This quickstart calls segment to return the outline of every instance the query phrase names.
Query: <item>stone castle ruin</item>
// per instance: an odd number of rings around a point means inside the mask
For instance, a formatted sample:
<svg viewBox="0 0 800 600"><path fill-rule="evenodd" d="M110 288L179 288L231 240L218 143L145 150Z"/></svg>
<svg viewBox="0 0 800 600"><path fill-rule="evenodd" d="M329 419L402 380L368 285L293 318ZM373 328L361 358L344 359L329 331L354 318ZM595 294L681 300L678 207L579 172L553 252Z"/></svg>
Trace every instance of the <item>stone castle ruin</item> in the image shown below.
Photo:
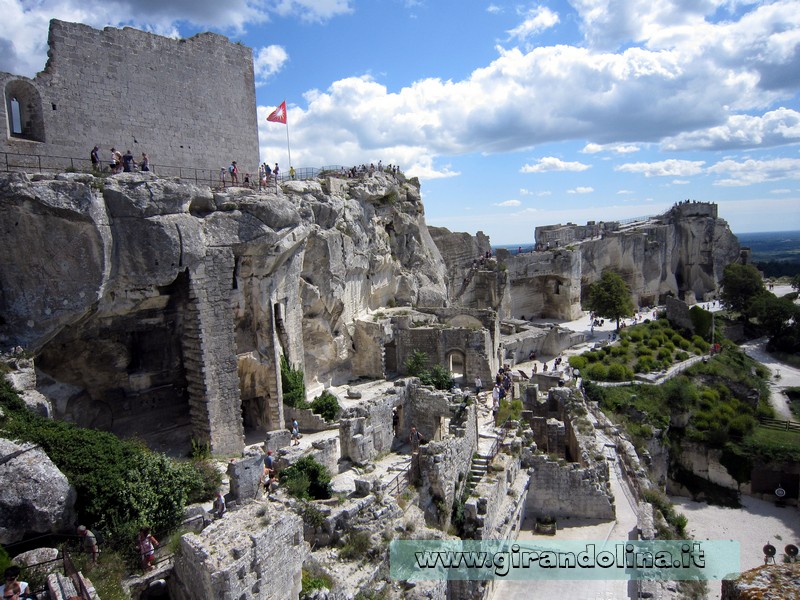
<svg viewBox="0 0 800 600"><path fill-rule="evenodd" d="M552 358L586 336L538 319L567 319L581 314L581 292L611 264L621 269L638 304L647 305L670 295L702 299L715 295L723 266L738 257L738 244L711 204L680 204L664 215L633 226L617 224L549 229L550 250L489 256L489 238L427 227L417 180L382 172L346 179L329 172L314 179L285 182L263 191L235 187L219 190L159 173L130 173L101 178L87 173L34 174L21 167L0 177L0 348L23 347L32 358L14 358L12 380L32 408L51 417L144 440L153 448L184 455L194 443L207 443L214 455L226 458L233 510L207 528L182 537L180 556L152 577L168 576L171 598L297 598L302 571L331 574L335 587L326 598L346 598L365 588L401 593L385 576L386 554L376 551L365 561L339 561L334 551L357 533L368 535L377 549L393 538L449 539L448 530L473 539L511 539L527 518L615 518L610 466L620 460L633 475L642 470L611 424L591 411L566 370L529 376L517 368L533 351ZM178 42L128 29L102 31L53 20L49 67L33 81L2 75L7 110L20 111L25 124L20 132L7 114L11 152L86 154L99 138L129 131L154 157L180 155L210 169L241 153L241 163L258 162L251 51L208 33ZM337 501L315 503L313 520L306 505L280 492L275 503L261 497L258 480L266 448L275 452L280 469L309 454L332 471ZM283 403L281 357L302 370L309 400L325 389L337 395L343 411L333 423ZM143 99L161 106L150 124L117 119L75 85L91 63L100 94ZM513 396L522 403L522 418L496 426L488 398L468 391L477 376L489 387L501 365L513 369ZM437 582L401 589L404 597L481 598L491 590L480 582ZM449 372L458 388L442 392L407 376L406 360L417 350ZM180 90L145 78L165 76L158 68L133 76L111 68L129 45L143 63L181 65ZM53 510L49 523L23 521L0 529L1 542L65 526L72 514L66 505ZM184 125L180 115L187 86L202 86L208 105ZM60 114L102 114L96 128L72 134ZM643 502L638 509L637 535L653 537L653 510ZM291 447L286 425L294 418L313 442ZM425 441L417 450L408 446L408 431L415 425ZM180 154L171 140L187 141ZM5 441L5 453L21 451Z"/></svg>
<svg viewBox="0 0 800 600"><path fill-rule="evenodd" d="M215 33L202 33L187 39L170 39L131 28L95 30L89 26L55 20L50 21L48 62L44 70L32 79L0 72L0 85L4 99L0 112L8 134L0 137L0 152L11 154L4 159L12 166L49 170L73 168L88 171L90 150L97 144L106 165L113 147L123 153L130 148L137 160L145 151L153 164L181 168L161 169L161 173L194 178L193 169L199 169L205 180L236 159L242 171L256 172L258 163L258 137L252 50Z"/></svg>

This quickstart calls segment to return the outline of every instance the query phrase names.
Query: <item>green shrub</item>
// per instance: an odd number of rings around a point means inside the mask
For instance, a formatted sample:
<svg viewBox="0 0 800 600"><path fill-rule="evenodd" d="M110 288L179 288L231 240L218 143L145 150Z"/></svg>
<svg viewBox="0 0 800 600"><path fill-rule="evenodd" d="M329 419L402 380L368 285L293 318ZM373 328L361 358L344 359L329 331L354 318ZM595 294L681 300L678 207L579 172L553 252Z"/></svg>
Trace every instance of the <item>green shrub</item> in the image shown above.
<svg viewBox="0 0 800 600"><path fill-rule="evenodd" d="M631 378L633 374L632 375L632 371L629 376L629 368L622 364L618 363L614 363L608 366L607 376L608 380L613 381L623 381Z"/></svg>
<svg viewBox="0 0 800 600"><path fill-rule="evenodd" d="M280 480L290 494L301 499L327 499L331 497L331 477L329 469L310 456L304 456L280 473Z"/></svg>
<svg viewBox="0 0 800 600"><path fill-rule="evenodd" d="M371 537L368 531L360 531L356 532L352 532L347 536L347 540L339 552L339 557L348 560L359 560L365 558L372 546Z"/></svg>
<svg viewBox="0 0 800 600"><path fill-rule="evenodd" d="M406 360L404 364L408 375L415 377L418 377L426 370L428 362L428 357L425 352L418 350L413 350L409 357Z"/></svg>
<svg viewBox="0 0 800 600"><path fill-rule="evenodd" d="M692 344L702 353L707 353L711 345L698 335L694 335L691 340Z"/></svg>
<svg viewBox="0 0 800 600"><path fill-rule="evenodd" d="M680 351L676 353L675 357L677 361L684 361L688 359L689 357L688 353L684 351Z"/></svg>
<svg viewBox="0 0 800 600"><path fill-rule="evenodd" d="M286 356L281 354L280 368L281 366L281 379L283 391L283 402L289 406L296 408L308 408L309 406L306 400L306 392L303 371L290 365Z"/></svg>
<svg viewBox="0 0 800 600"><path fill-rule="evenodd" d="M326 589L331 590L334 584L332 579L326 575L322 575L317 577L313 576L304 569L302 569L302 584L300 596L301 597L309 596L314 590L321 589Z"/></svg>
<svg viewBox="0 0 800 600"><path fill-rule="evenodd" d="M189 483L189 487L187 491L187 501L190 503L195 503L207 501L213 499L222 482L222 474L213 462L208 460L192 461L188 467L192 472L188 473Z"/></svg>
<svg viewBox="0 0 800 600"><path fill-rule="evenodd" d="M608 367L602 363L594 363L588 366L587 373L588 377L595 380L603 381L608 378Z"/></svg>
<svg viewBox="0 0 800 600"><path fill-rule="evenodd" d="M691 320L695 331L701 339L706 339L710 337L713 319L713 313L705 310L696 305L689 310Z"/></svg>
<svg viewBox="0 0 800 600"><path fill-rule="evenodd" d="M582 354L582 356L586 359L587 363L593 363L599 360L600 359L600 355L598 352L594 351L590 351Z"/></svg>
<svg viewBox="0 0 800 600"><path fill-rule="evenodd" d="M623 359L627 359L628 353L627 348L620 346L616 345L612 347L610 351L612 356Z"/></svg>
<svg viewBox="0 0 800 600"><path fill-rule="evenodd" d="M666 348L663 347L658 350L657 357L658 359L663 361L665 360L671 362L672 356L672 352Z"/></svg>
<svg viewBox="0 0 800 600"><path fill-rule="evenodd" d="M140 443L121 440L110 433L80 428L66 422L49 420L29 411L7 382L0 380L0 403L7 415L3 427L6 436L38 444L77 491L76 510L81 521L104 533L108 540L119 539L127 546L138 528L146 524L159 532L169 532L183 521L183 511L191 490L196 489L203 478L193 464L176 462L162 454L152 452Z"/></svg>
<svg viewBox="0 0 800 600"><path fill-rule="evenodd" d="M650 372L654 370L654 363L651 357L644 356L639 358L635 364L634 369L635 373L646 373Z"/></svg>
<svg viewBox="0 0 800 600"><path fill-rule="evenodd" d="M691 347L691 342L685 338L681 338L679 342L676 344L683 350L689 350Z"/></svg>
<svg viewBox="0 0 800 600"><path fill-rule="evenodd" d="M569 365L573 368L581 370L585 368L587 364L587 359L582 356L571 356L568 360Z"/></svg>
<svg viewBox="0 0 800 600"><path fill-rule="evenodd" d="M331 422L337 419L341 410L340 405L336 396L326 390L312 401L311 408L313 412L320 415L325 420Z"/></svg>
<svg viewBox="0 0 800 600"><path fill-rule="evenodd" d="M420 381L425 385L431 385L440 390L449 390L452 386L453 380L450 371L440 365L435 365L429 370L420 374Z"/></svg>

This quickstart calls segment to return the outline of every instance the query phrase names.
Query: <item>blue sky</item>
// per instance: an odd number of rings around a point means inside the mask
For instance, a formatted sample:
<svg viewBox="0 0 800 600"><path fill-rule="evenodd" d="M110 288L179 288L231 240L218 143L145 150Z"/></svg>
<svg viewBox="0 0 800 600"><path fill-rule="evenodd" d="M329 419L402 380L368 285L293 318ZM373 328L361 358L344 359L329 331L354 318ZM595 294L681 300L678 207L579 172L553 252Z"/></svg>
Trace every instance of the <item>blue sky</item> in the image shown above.
<svg viewBox="0 0 800 600"><path fill-rule="evenodd" d="M536 225L621 219L658 213L686 198L717 202L734 232L799 230L800 221L800 1L679 0L583 0L532 2L453 0L174 0L0 0L0 70L31 76L45 65L48 20L58 18L96 26L135 26L164 35L185 37L211 29L254 48L262 161L288 163L285 126L266 122L266 116L285 99L294 167L378 162L398 164L408 175L420 177L427 223L457 231L485 231L495 244L531 243Z"/></svg>

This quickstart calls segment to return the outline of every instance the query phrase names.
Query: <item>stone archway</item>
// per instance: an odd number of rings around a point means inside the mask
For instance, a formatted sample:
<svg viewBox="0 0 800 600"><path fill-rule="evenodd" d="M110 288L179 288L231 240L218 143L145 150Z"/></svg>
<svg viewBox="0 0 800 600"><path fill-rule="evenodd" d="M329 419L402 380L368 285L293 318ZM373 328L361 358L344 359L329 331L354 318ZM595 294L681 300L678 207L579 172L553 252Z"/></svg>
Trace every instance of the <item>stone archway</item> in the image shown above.
<svg viewBox="0 0 800 600"><path fill-rule="evenodd" d="M457 349L449 351L447 355L447 366L454 381L462 386L466 381L466 356L464 352Z"/></svg>
<svg viewBox="0 0 800 600"><path fill-rule="evenodd" d="M35 86L24 80L14 80L7 83L5 90L5 101L8 118L8 137L39 142L45 142L45 134L41 96Z"/></svg>

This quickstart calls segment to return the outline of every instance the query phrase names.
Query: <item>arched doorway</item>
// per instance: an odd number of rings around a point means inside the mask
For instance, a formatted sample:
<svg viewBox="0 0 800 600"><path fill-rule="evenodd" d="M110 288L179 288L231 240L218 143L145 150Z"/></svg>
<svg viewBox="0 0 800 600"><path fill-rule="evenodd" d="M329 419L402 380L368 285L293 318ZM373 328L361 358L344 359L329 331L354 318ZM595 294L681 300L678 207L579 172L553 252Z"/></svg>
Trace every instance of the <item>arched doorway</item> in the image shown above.
<svg viewBox="0 0 800 600"><path fill-rule="evenodd" d="M31 83L21 80L9 81L5 88L5 96L6 110L8 117L8 137L40 142L45 142L45 136L42 104L39 92Z"/></svg>
<svg viewBox="0 0 800 600"><path fill-rule="evenodd" d="M466 358L464 352L460 350L451 350L447 356L447 360L448 368L454 381L462 387L466 381Z"/></svg>

